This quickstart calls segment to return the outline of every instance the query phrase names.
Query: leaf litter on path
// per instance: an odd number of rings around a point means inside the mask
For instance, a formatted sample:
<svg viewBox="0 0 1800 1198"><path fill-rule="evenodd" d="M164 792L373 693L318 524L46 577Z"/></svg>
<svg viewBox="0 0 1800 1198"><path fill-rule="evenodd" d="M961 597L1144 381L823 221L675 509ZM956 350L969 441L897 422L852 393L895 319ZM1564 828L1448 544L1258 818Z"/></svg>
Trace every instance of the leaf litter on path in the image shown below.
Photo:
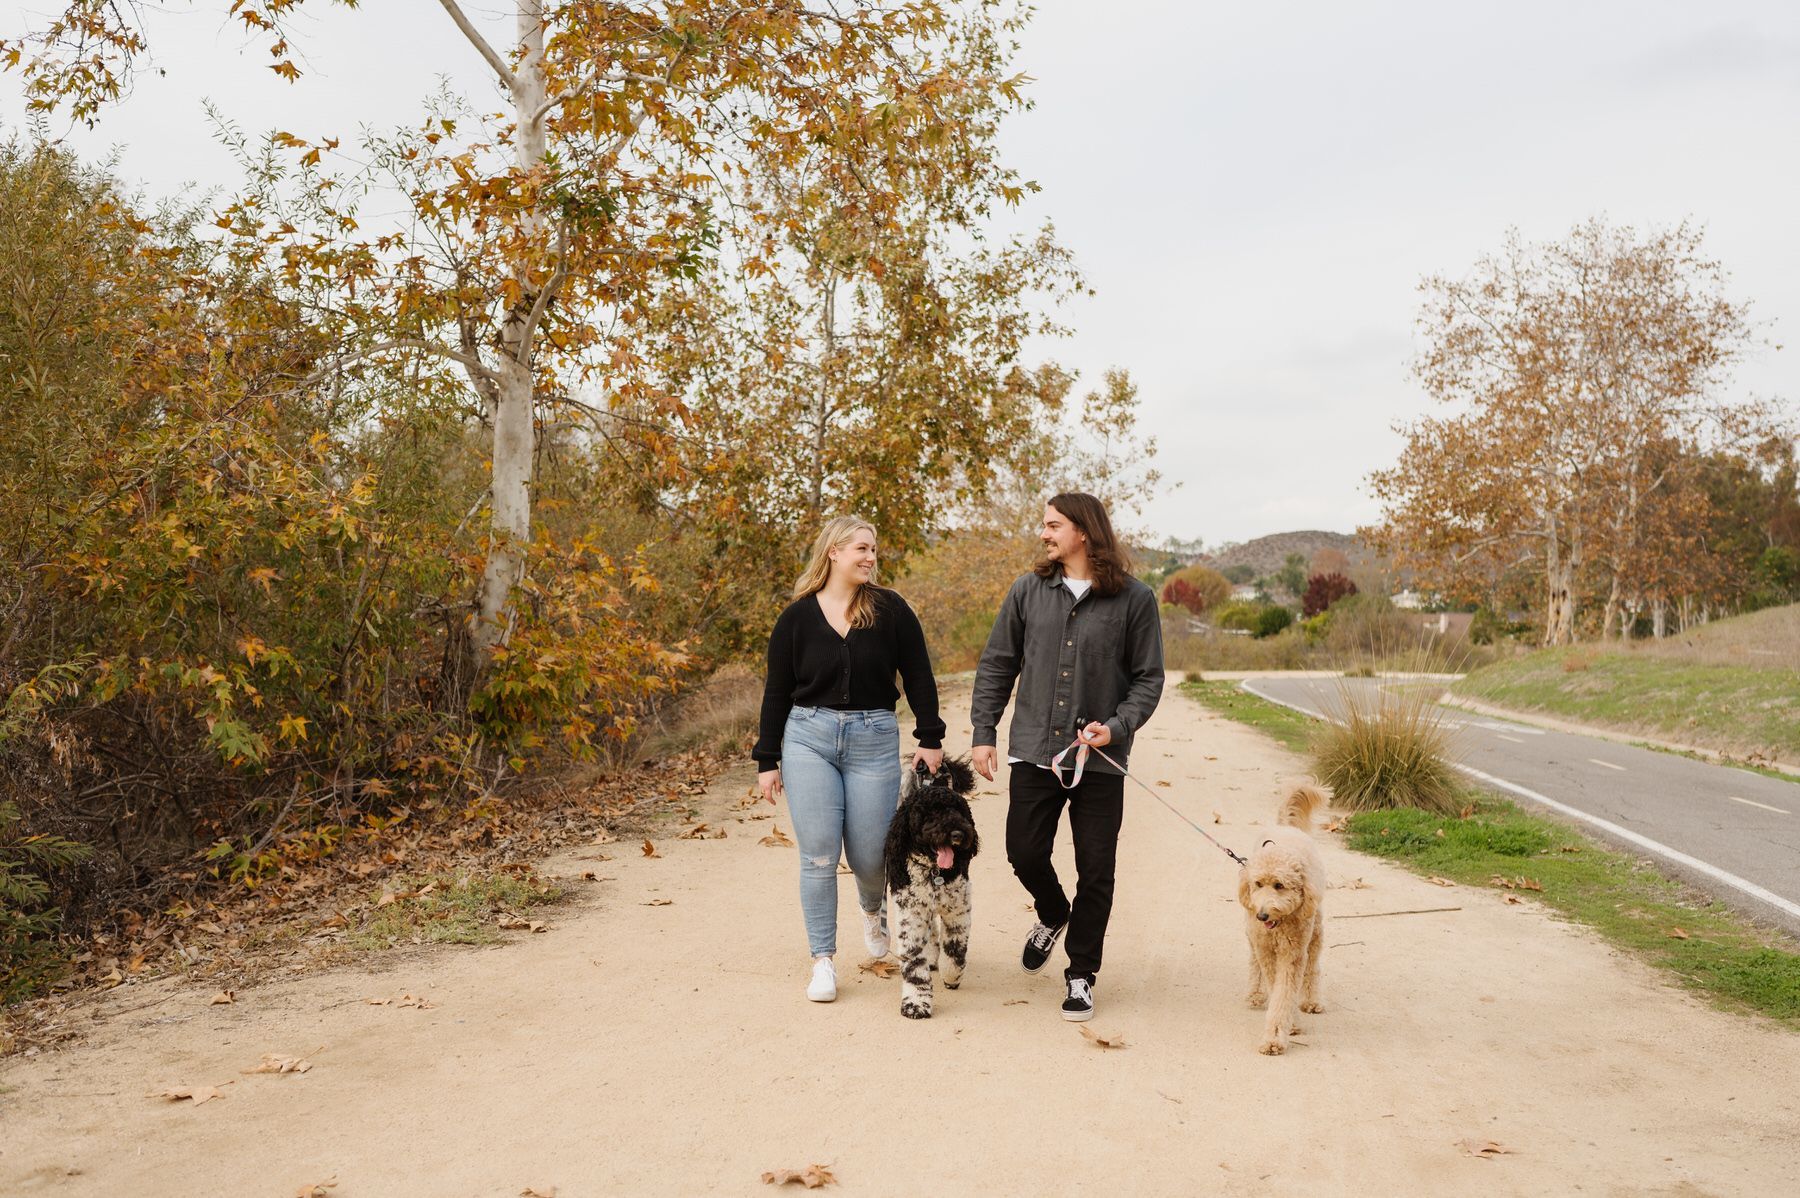
<svg viewBox="0 0 1800 1198"><path fill-rule="evenodd" d="M863 961L858 968L862 971L870 973L880 978L886 979L897 975L900 967L894 962L885 958Z"/></svg>
<svg viewBox="0 0 1800 1198"><path fill-rule="evenodd" d="M657 850L652 841L645 839L642 844L642 855L647 858L660 858L661 854Z"/></svg>
<svg viewBox="0 0 1800 1198"><path fill-rule="evenodd" d="M413 1008L423 1010L434 1009L435 1005L424 997L406 993L396 996L366 999L367 1005L386 1006L390 1005L402 1008Z"/></svg>
<svg viewBox="0 0 1800 1198"><path fill-rule="evenodd" d="M1079 1029L1083 1038L1101 1049L1121 1049L1127 1046L1123 1036L1118 1034L1104 1035L1098 1034L1088 1027L1084 1026Z"/></svg>
<svg viewBox="0 0 1800 1198"><path fill-rule="evenodd" d="M1500 1156L1513 1154L1513 1150L1493 1140L1464 1139L1456 1142L1465 1154L1479 1159L1490 1160L1496 1159Z"/></svg>
<svg viewBox="0 0 1800 1198"><path fill-rule="evenodd" d="M335 1174L323 1181L304 1184L294 1192L294 1198L330 1198L328 1191L336 1188L339 1184Z"/></svg>
<svg viewBox="0 0 1800 1198"><path fill-rule="evenodd" d="M762 837L758 844L769 847L793 847L795 842L777 825L769 835Z"/></svg>
<svg viewBox="0 0 1800 1198"><path fill-rule="evenodd" d="M225 1097L221 1086L197 1085L195 1086L168 1087L160 1091L149 1092L146 1096L163 1098L172 1101L191 1100L193 1106L198 1106L212 1100ZM233 1082L226 1082L221 1085L229 1085Z"/></svg>
<svg viewBox="0 0 1800 1198"><path fill-rule="evenodd" d="M311 1061L300 1057L271 1052L262 1054L259 1065L240 1071L246 1075L257 1074L301 1074L309 1071L313 1066Z"/></svg>
<svg viewBox="0 0 1800 1198"><path fill-rule="evenodd" d="M761 1176L763 1183L776 1185L799 1184L809 1189L818 1188L828 1184L835 1184L837 1180L829 1167L815 1163L802 1170L783 1169L764 1172Z"/></svg>

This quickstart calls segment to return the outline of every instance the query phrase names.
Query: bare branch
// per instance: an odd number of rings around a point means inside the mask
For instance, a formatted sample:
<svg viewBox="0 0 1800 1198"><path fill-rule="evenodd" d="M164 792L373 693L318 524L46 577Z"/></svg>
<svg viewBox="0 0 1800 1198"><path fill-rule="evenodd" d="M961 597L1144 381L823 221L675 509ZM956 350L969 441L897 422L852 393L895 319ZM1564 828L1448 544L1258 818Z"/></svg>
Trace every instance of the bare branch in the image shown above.
<svg viewBox="0 0 1800 1198"><path fill-rule="evenodd" d="M455 0L439 0L440 3L466 37L495 71L510 92L516 92L519 80L506 63L474 26Z"/></svg>

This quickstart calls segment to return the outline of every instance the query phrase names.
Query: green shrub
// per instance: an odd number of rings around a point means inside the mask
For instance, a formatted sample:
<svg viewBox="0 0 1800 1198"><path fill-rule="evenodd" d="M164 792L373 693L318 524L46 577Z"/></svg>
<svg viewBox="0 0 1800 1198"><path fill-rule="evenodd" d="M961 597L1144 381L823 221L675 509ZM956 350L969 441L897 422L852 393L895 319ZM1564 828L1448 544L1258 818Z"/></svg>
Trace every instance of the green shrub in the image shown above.
<svg viewBox="0 0 1800 1198"><path fill-rule="evenodd" d="M1258 613L1252 630L1255 637L1261 639L1275 635L1289 626L1293 620L1292 612L1286 606L1270 606L1264 608Z"/></svg>
<svg viewBox="0 0 1800 1198"><path fill-rule="evenodd" d="M1212 621L1216 627L1237 631L1254 632L1262 605L1241 601L1225 603L1214 610Z"/></svg>
<svg viewBox="0 0 1800 1198"><path fill-rule="evenodd" d="M1323 644L1327 639L1331 622L1331 615L1328 609L1302 621L1300 627L1309 646Z"/></svg>
<svg viewBox="0 0 1800 1198"><path fill-rule="evenodd" d="M1440 814L1457 811L1463 802L1462 787L1447 757L1449 737L1430 698L1423 691L1381 687L1372 691L1345 687L1340 693L1338 718L1320 731L1313 754L1315 776L1333 790L1335 805L1355 811L1406 806Z"/></svg>
<svg viewBox="0 0 1800 1198"><path fill-rule="evenodd" d="M73 866L91 854L87 846L54 836L22 834L22 815L15 804L0 799L0 1005L30 996L60 977L64 963L55 943L62 912L49 902L50 890L45 874Z"/></svg>

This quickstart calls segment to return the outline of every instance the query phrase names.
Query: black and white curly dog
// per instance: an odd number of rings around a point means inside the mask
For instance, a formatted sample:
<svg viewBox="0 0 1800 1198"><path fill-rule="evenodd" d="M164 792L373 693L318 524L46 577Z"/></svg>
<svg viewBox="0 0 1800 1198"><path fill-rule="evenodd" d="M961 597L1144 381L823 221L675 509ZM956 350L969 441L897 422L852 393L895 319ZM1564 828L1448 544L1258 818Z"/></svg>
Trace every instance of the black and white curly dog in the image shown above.
<svg viewBox="0 0 1800 1198"><path fill-rule="evenodd" d="M900 802L884 845L887 880L897 915L897 952L902 964L901 1013L908 1018L925 1019L932 1015L932 971L939 971L945 988L956 989L966 966L971 921L970 862L980 846L967 796L974 788L974 775L968 761L945 759L935 774L919 762L904 773Z"/></svg>

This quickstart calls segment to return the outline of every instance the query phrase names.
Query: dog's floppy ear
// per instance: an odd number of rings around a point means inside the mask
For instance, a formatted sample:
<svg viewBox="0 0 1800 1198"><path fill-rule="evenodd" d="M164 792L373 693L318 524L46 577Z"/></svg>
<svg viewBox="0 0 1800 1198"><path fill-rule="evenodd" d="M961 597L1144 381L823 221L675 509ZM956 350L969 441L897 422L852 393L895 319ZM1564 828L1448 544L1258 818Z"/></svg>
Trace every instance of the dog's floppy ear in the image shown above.
<svg viewBox="0 0 1800 1198"><path fill-rule="evenodd" d="M973 791L975 783L975 775L967 756L957 758L945 757L938 773L938 779L957 794L966 796Z"/></svg>

